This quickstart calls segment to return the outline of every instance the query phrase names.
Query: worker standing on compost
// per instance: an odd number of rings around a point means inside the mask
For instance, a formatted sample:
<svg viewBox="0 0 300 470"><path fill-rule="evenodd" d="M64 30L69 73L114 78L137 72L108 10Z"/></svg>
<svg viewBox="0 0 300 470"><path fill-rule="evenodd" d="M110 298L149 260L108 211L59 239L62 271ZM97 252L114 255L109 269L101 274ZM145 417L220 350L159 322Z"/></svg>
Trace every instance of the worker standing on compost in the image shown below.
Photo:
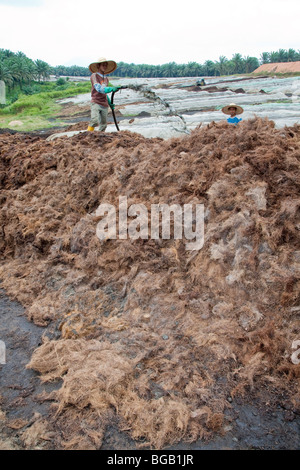
<svg viewBox="0 0 300 470"><path fill-rule="evenodd" d="M92 74L90 78L92 86L91 95L91 119L88 127L88 131L94 131L95 126L99 125L99 131L105 131L107 124L108 107L114 108L114 105L112 105L108 96L107 93L118 91L121 87L113 87L109 82L107 75L113 72L117 67L116 61L108 60L101 58L88 66Z"/></svg>

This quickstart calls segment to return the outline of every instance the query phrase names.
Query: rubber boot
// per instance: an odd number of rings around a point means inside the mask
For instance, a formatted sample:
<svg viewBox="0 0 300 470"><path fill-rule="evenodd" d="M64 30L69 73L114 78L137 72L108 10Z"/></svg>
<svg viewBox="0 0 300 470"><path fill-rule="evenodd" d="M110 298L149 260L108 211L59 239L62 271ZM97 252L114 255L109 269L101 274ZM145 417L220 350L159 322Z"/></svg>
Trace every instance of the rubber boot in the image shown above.
<svg viewBox="0 0 300 470"><path fill-rule="evenodd" d="M88 131L94 131L94 127L88 126L87 132Z"/></svg>

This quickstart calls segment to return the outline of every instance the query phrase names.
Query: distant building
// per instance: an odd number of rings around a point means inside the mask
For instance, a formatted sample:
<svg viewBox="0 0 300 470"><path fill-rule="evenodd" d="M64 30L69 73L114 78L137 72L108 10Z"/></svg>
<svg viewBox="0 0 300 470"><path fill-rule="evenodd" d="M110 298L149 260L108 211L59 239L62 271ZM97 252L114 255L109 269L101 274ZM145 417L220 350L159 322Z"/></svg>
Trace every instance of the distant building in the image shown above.
<svg viewBox="0 0 300 470"><path fill-rule="evenodd" d="M259 67L255 70L254 69L253 73L280 73L299 72L300 74L300 61L295 61L297 62L288 62L276 63L264 64Z"/></svg>

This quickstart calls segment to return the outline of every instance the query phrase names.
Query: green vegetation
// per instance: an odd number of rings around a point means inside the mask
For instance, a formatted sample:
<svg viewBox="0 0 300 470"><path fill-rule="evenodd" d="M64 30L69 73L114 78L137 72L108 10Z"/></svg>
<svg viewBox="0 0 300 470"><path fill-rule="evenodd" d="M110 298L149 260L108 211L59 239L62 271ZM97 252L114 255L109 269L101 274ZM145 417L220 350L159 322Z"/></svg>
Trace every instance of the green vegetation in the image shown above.
<svg viewBox="0 0 300 470"><path fill-rule="evenodd" d="M203 65L196 62L190 62L187 64L177 64L173 62L166 64L156 66L152 65L140 64L138 65L119 62L117 70L114 73L115 76L123 77L127 76L140 77L183 77L187 76L192 77L227 75L245 73L249 73L256 69L259 65L259 61L254 57L248 57L243 59L240 54L235 54L231 60L226 59L226 57L222 56L220 57L218 62L207 60Z"/></svg>
<svg viewBox="0 0 300 470"><path fill-rule="evenodd" d="M119 62L117 70L113 73L115 77L160 77L209 76L214 76L238 73L249 73L256 69L259 65L258 59L254 57L248 57L242 58L241 54L235 54L230 61L223 56L220 57L218 62L214 62L209 60L202 65L196 62L190 62L187 64L177 64L173 62L161 65L138 64ZM90 76L89 68L69 67L59 66L52 69L56 75L67 75L71 76L80 74L82 76Z"/></svg>
<svg viewBox="0 0 300 470"><path fill-rule="evenodd" d="M188 76L192 77L209 76L215 76L251 73L262 64L278 62L292 62L300 60L300 52L290 48L287 50L283 49L273 52L263 52L260 58L246 56L245 58L239 53L234 54L230 60L221 55L218 61L207 60L202 64L195 62L190 62L186 64L177 64L174 62L160 65L138 64L119 62L117 70L113 73L115 77L183 77ZM49 78L50 74L61 77L91 76L88 67L82 67L74 65L69 67L61 65L53 67L41 60L34 61L26 57L22 52L14 53L8 50L0 49L0 80L4 81L9 90L14 89L18 86L22 88L27 84L34 80L39 82L43 82Z"/></svg>
<svg viewBox="0 0 300 470"><path fill-rule="evenodd" d="M14 53L8 50L0 49L0 80L4 81L8 89L11 90L18 86L22 89L25 84L29 83L33 80L37 80L39 81L48 79L50 76L51 67L46 62L39 60L34 61L30 59L22 52Z"/></svg>
<svg viewBox="0 0 300 470"><path fill-rule="evenodd" d="M41 111L55 100L62 99L84 93L88 93L91 87L89 82L83 83L65 83L65 85L58 85L57 82L48 82L47 87L39 87L34 81L30 86L31 93L19 92L17 100L12 99L12 94L10 94L10 100L8 97L7 104L0 111L0 115L11 113L17 113L26 110L34 110L35 108Z"/></svg>
<svg viewBox="0 0 300 470"><path fill-rule="evenodd" d="M291 62L300 61L300 50L296 51L291 48L287 50L283 49L279 49L278 51L272 52L263 52L261 55L261 64L274 63Z"/></svg>
<svg viewBox="0 0 300 470"><path fill-rule="evenodd" d="M15 116L17 115L8 115L4 117L0 115L0 128L4 129L8 128L23 132L28 132L35 131L43 129L53 128L53 126L62 127L66 125L62 120L57 120L50 122L48 118L43 116L38 115L34 115L30 116L30 115L25 116L21 115ZM20 123L19 125L12 125L9 123L16 121Z"/></svg>
<svg viewBox="0 0 300 470"><path fill-rule="evenodd" d="M0 105L0 128L8 128L11 121L17 120L23 123L18 129L24 131L52 127L54 122L50 123L49 118L53 117L60 110L60 106L57 102L57 100L74 96L84 93L89 93L91 86L89 81L77 83L70 82L61 78L53 82L27 80L25 84L21 84L15 83L14 86L7 87L6 100L6 105ZM55 125L60 125L60 122L55 122Z"/></svg>

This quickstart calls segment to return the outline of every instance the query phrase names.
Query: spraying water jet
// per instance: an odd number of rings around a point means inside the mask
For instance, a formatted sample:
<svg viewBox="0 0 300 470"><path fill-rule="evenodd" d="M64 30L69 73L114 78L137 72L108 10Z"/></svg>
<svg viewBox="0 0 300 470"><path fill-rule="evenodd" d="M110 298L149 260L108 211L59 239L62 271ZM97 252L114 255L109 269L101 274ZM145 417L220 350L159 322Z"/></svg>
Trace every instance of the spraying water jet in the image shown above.
<svg viewBox="0 0 300 470"><path fill-rule="evenodd" d="M146 98L153 102L156 102L160 104L168 111L167 115L179 117L183 124L183 128L179 130L180 129L173 128L179 132L183 132L187 134L191 133L188 131L186 123L182 115L179 115L171 106L167 101L161 98L154 92L149 88L142 85L131 85L121 86L118 91L124 89L130 89L141 94ZM120 130L115 116L114 109L112 109L112 112L115 124L118 131ZM113 105L114 98L114 94L117 92L112 92L111 102Z"/></svg>

